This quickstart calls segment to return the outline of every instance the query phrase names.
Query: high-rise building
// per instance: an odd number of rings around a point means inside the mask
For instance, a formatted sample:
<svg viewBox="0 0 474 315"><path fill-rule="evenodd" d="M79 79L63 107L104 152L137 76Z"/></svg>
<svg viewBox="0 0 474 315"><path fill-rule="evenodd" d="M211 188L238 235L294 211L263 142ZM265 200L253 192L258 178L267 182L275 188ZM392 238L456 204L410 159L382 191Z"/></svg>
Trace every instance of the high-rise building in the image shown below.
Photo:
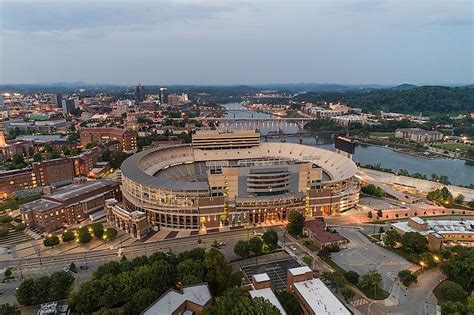
<svg viewBox="0 0 474 315"><path fill-rule="evenodd" d="M71 99L65 99L67 100L62 100L62 109L64 113L69 113L73 110L75 109L75 101Z"/></svg>
<svg viewBox="0 0 474 315"><path fill-rule="evenodd" d="M179 99L178 95L174 94L169 94L167 98L167 104L170 106L176 106L180 105Z"/></svg>
<svg viewBox="0 0 474 315"><path fill-rule="evenodd" d="M52 95L52 103L56 105L57 108L62 108L62 95L61 93L57 93Z"/></svg>
<svg viewBox="0 0 474 315"><path fill-rule="evenodd" d="M168 102L167 92L167 88L160 88L160 92L159 96L160 104L167 104Z"/></svg>
<svg viewBox="0 0 474 315"><path fill-rule="evenodd" d="M135 100L135 104L137 105L142 101L144 100L144 87L140 84L139 84L134 87Z"/></svg>
<svg viewBox="0 0 474 315"><path fill-rule="evenodd" d="M0 97L0 111L3 111L4 109L4 105L5 107L4 102L4 98L1 94Z"/></svg>

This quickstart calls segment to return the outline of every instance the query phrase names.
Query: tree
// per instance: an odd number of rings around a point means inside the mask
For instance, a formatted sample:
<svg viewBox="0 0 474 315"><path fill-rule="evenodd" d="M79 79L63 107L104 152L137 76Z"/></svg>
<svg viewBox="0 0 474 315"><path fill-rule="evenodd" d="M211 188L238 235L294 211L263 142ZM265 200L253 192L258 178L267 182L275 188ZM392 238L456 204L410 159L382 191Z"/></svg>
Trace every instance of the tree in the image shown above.
<svg viewBox="0 0 474 315"><path fill-rule="evenodd" d="M334 271L336 272L323 272L321 275L321 279L331 287L335 289L337 293L339 288L343 288L346 283L346 278L345 278L343 273L338 271Z"/></svg>
<svg viewBox="0 0 474 315"><path fill-rule="evenodd" d="M360 281L360 287L364 289L372 291L376 296L377 294L377 289L381 287L382 283L382 278L380 274L375 270L370 270L370 271L363 275Z"/></svg>
<svg viewBox="0 0 474 315"><path fill-rule="evenodd" d="M455 302L458 301L462 301L465 297L466 294L463 288L460 284L447 280L448 281L444 281L439 287L439 290L442 295L444 299Z"/></svg>
<svg viewBox="0 0 474 315"><path fill-rule="evenodd" d="M377 217L379 218L383 217L383 213L381 209L380 209L378 210L377 211Z"/></svg>
<svg viewBox="0 0 474 315"><path fill-rule="evenodd" d="M412 283L416 283L417 281L417 275L412 272L409 270L401 270L400 272L399 270L398 276L402 282L406 287L410 286Z"/></svg>
<svg viewBox="0 0 474 315"><path fill-rule="evenodd" d="M373 215L372 216L372 211L368 211L367 215L369 219L372 219Z"/></svg>
<svg viewBox="0 0 474 315"><path fill-rule="evenodd" d="M102 223L97 222L90 225L90 227L92 230L92 234L93 234L95 238L99 239L103 239L102 238L104 234L104 229Z"/></svg>
<svg viewBox="0 0 474 315"><path fill-rule="evenodd" d="M303 262L308 266L311 268L312 268L313 260L314 259L310 256L304 256L303 258Z"/></svg>
<svg viewBox="0 0 474 315"><path fill-rule="evenodd" d="M396 243L400 242L401 238L400 234L395 230L393 229L391 229L386 232L385 233L384 243L388 246L393 248L396 244Z"/></svg>
<svg viewBox="0 0 474 315"><path fill-rule="evenodd" d="M71 231L67 231L61 234L63 235L61 237L63 242L68 243L72 241L76 238L75 234Z"/></svg>
<svg viewBox="0 0 474 315"><path fill-rule="evenodd" d="M80 243L84 244L90 242L92 239L92 237L89 231L86 227L82 227L84 228L81 228L76 231L77 233L77 239L78 239Z"/></svg>
<svg viewBox="0 0 474 315"><path fill-rule="evenodd" d="M468 297L467 304L467 309L470 314L474 314L474 291L472 291L470 296Z"/></svg>
<svg viewBox="0 0 474 315"><path fill-rule="evenodd" d="M49 247L53 247L59 244L60 242L59 238L55 235L53 235L45 239L44 240L43 242L44 246Z"/></svg>
<svg viewBox="0 0 474 315"><path fill-rule="evenodd" d="M106 240L114 240L116 237L118 233L116 229L114 228L107 228L105 232L106 238Z"/></svg>
<svg viewBox="0 0 474 315"><path fill-rule="evenodd" d="M287 225L287 230L290 235L297 237L302 236L303 232L304 225L305 219L303 215L303 214L294 211L289 214L289 218L288 219L289 223Z"/></svg>
<svg viewBox="0 0 474 315"><path fill-rule="evenodd" d="M17 305L12 305L8 303L4 304L0 304L0 315L20 315L20 311Z"/></svg>
<svg viewBox="0 0 474 315"><path fill-rule="evenodd" d="M344 274L345 277L350 283L355 285L358 284L359 280L359 274L357 272L350 270L352 271L346 271Z"/></svg>
<svg viewBox="0 0 474 315"><path fill-rule="evenodd" d="M350 300L350 299L354 298L355 294L355 293L351 288L346 286L346 288L345 286L341 292L346 301Z"/></svg>
<svg viewBox="0 0 474 315"><path fill-rule="evenodd" d="M237 241L234 247L234 253L238 256L242 258L246 258L249 257L250 253L250 250L248 241L242 240L238 240L240 241Z"/></svg>
<svg viewBox="0 0 474 315"><path fill-rule="evenodd" d="M463 204L464 200L465 200L465 196L462 194L458 194L454 200L454 203L459 205Z"/></svg>
<svg viewBox="0 0 474 315"><path fill-rule="evenodd" d="M401 243L404 250L408 252L415 253L420 253L425 251L427 247L428 243L427 239L424 236L417 232L406 232L401 238Z"/></svg>
<svg viewBox="0 0 474 315"><path fill-rule="evenodd" d="M12 276L12 272L11 268L7 268L4 273L4 277L6 278L10 278Z"/></svg>
<svg viewBox="0 0 474 315"><path fill-rule="evenodd" d="M75 280L74 276L72 274L62 271L54 272L50 277L50 290L51 300L59 300L66 299L71 291Z"/></svg>
<svg viewBox="0 0 474 315"><path fill-rule="evenodd" d="M259 315L263 314L268 315L274 315L281 314L277 307L275 306L266 299L258 297L253 299L251 299L247 296L238 288L234 288L226 291L223 295L217 298L215 305L206 307L204 310L203 315L238 315L242 314L251 315Z"/></svg>
<svg viewBox="0 0 474 315"><path fill-rule="evenodd" d="M4 237L8 235L9 233L9 229L7 228L0 228L0 237Z"/></svg>
<svg viewBox="0 0 474 315"><path fill-rule="evenodd" d="M211 248L205 255L203 265L205 269L205 277L209 285L211 292L216 295L223 292L228 286L230 276L232 272L232 268L225 258L223 254L218 250Z"/></svg>
<svg viewBox="0 0 474 315"><path fill-rule="evenodd" d="M147 288L143 288L143 289L138 290L133 296L130 302L133 307L133 311L139 313L144 310L154 302L158 297L158 296L157 292L151 289Z"/></svg>
<svg viewBox="0 0 474 315"><path fill-rule="evenodd" d="M33 157L34 162L38 162L42 161L43 158L41 153L38 152L34 154Z"/></svg>
<svg viewBox="0 0 474 315"><path fill-rule="evenodd" d="M71 262L69 266L69 270L72 272L77 273L77 268L75 264L73 263L75 262Z"/></svg>
<svg viewBox="0 0 474 315"><path fill-rule="evenodd" d="M460 302L458 302L446 301L441 304L441 314L454 315L461 315L463 314L465 310L465 306Z"/></svg>
<svg viewBox="0 0 474 315"><path fill-rule="evenodd" d="M254 255L256 259L256 265L257 263L257 258L262 252L263 241L259 238L260 237L255 236L248 241L249 248L250 250Z"/></svg>
<svg viewBox="0 0 474 315"><path fill-rule="evenodd" d="M278 236L275 230L270 229L263 233L262 238L263 242L271 251L275 250L278 246Z"/></svg>
<svg viewBox="0 0 474 315"><path fill-rule="evenodd" d="M25 306L34 305L35 303L35 294L36 296L35 287L35 280L33 279L25 279L20 285L16 291L16 298L19 304L22 305L27 305Z"/></svg>
<svg viewBox="0 0 474 315"><path fill-rule="evenodd" d="M181 281L182 285L188 285L192 284L201 283L204 281L204 270L202 260L197 260L189 258L178 263L177 268L178 277Z"/></svg>
<svg viewBox="0 0 474 315"><path fill-rule="evenodd" d="M287 291L280 291L276 293L276 294L279 301L288 315L300 315L302 311L301 312L301 307L298 301L294 296L294 295Z"/></svg>
<svg viewBox="0 0 474 315"><path fill-rule="evenodd" d="M100 301L103 293L105 289L99 280L93 280L91 281L87 281L81 284L78 290L73 291L69 299L71 307L75 312L80 313L90 313L101 307Z"/></svg>
<svg viewBox="0 0 474 315"><path fill-rule="evenodd" d="M22 223L18 223L14 228L15 231L22 231L26 229L26 224Z"/></svg>
<svg viewBox="0 0 474 315"><path fill-rule="evenodd" d="M12 159L12 163L16 165L24 165L25 163L25 161L23 155L21 154L16 153L16 155L15 153Z"/></svg>

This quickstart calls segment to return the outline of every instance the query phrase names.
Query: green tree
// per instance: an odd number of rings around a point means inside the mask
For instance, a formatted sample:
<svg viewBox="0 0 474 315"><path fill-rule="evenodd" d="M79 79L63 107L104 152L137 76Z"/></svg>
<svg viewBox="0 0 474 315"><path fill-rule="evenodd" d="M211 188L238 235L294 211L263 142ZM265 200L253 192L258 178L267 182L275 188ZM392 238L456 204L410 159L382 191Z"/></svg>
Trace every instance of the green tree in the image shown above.
<svg viewBox="0 0 474 315"><path fill-rule="evenodd" d="M118 233L116 229L114 228L107 228L105 232L106 238L106 240L111 241L109 240L114 240L116 237Z"/></svg>
<svg viewBox="0 0 474 315"><path fill-rule="evenodd" d="M257 265L257 258L262 252L263 242L259 237L255 236L248 241L249 248L252 253L253 253L255 257L256 263Z"/></svg>
<svg viewBox="0 0 474 315"><path fill-rule="evenodd" d="M386 232L385 233L384 243L388 246L393 248L396 244L397 243L401 241L401 237L399 233L395 230L393 229L391 229Z"/></svg>
<svg viewBox="0 0 474 315"><path fill-rule="evenodd" d="M101 307L100 301L103 293L105 289L99 280L93 280L89 281L83 282L80 286L78 290L73 291L69 299L71 307L75 312L80 313L90 313Z"/></svg>
<svg viewBox="0 0 474 315"><path fill-rule="evenodd" d="M428 243L426 237L417 232L406 232L401 238L401 243L404 250L408 252L415 253L420 253L425 251L427 247Z"/></svg>
<svg viewBox="0 0 474 315"><path fill-rule="evenodd" d="M4 273L4 277L6 278L10 278L12 276L12 272L11 268L7 268Z"/></svg>
<svg viewBox="0 0 474 315"><path fill-rule="evenodd" d="M42 161L43 158L41 153L38 152L34 154L33 157L34 162L38 162Z"/></svg>
<svg viewBox="0 0 474 315"><path fill-rule="evenodd" d="M48 247L52 247L58 245L60 242L59 238L55 235L51 235L53 236L48 237L45 239L43 241L44 246Z"/></svg>
<svg viewBox="0 0 474 315"><path fill-rule="evenodd" d="M474 314L474 291L472 291L470 296L468 297L467 302L467 309L470 314Z"/></svg>
<svg viewBox="0 0 474 315"><path fill-rule="evenodd" d="M445 281L439 286L439 290L442 295L444 299L455 302L457 301L461 301L465 298L466 294L462 286L460 284L447 280L449 281Z"/></svg>
<svg viewBox="0 0 474 315"><path fill-rule="evenodd" d="M67 232L63 232L61 237L63 242L67 243L72 241L75 240L76 236L75 235L72 231L65 231Z"/></svg>
<svg viewBox="0 0 474 315"><path fill-rule="evenodd" d="M462 194L458 194L454 200L454 203L459 205L463 204L464 200L465 200L465 196Z"/></svg>
<svg viewBox="0 0 474 315"><path fill-rule="evenodd" d="M77 239L78 239L80 243L84 244L90 242L92 239L92 237L89 231L86 227L82 227L76 231L77 235Z"/></svg>
<svg viewBox="0 0 474 315"><path fill-rule="evenodd" d="M377 217L379 218L383 217L383 213L381 209L380 209L378 210L377 211Z"/></svg>
<svg viewBox="0 0 474 315"><path fill-rule="evenodd" d="M271 251L275 250L278 246L278 236L275 230L270 229L263 233L262 238L263 242Z"/></svg>
<svg viewBox="0 0 474 315"><path fill-rule="evenodd" d="M217 249L211 248L205 255L203 265L205 269L206 278L212 293L217 295L227 289L229 282L230 275L232 274L232 268L225 258L223 254Z"/></svg>
<svg viewBox="0 0 474 315"><path fill-rule="evenodd" d="M372 211L368 211L367 215L369 219L372 219L373 215L372 216Z"/></svg>
<svg viewBox="0 0 474 315"><path fill-rule="evenodd" d="M416 283L417 281L417 275L409 270L405 270L407 269L399 271L398 276L403 284L408 287L409 286L413 283Z"/></svg>
<svg viewBox="0 0 474 315"><path fill-rule="evenodd" d="M287 227L287 230L289 234L296 237L301 236L302 236L303 232L304 225L305 219L303 215L303 214L294 211L289 214L289 215Z"/></svg>
<svg viewBox="0 0 474 315"><path fill-rule="evenodd" d="M298 301L294 296L294 295L287 291L280 291L276 293L276 294L279 301L288 315L300 315L302 311L300 305Z"/></svg>
<svg viewBox="0 0 474 315"><path fill-rule="evenodd" d="M133 295L133 296L130 303L133 305L133 311L139 313L146 309L149 306L159 297L156 291L153 290L148 288L144 288L139 290Z"/></svg>
<svg viewBox="0 0 474 315"><path fill-rule="evenodd" d="M17 305L6 303L7 304L0 304L0 315L20 315L20 311Z"/></svg>
<svg viewBox="0 0 474 315"><path fill-rule="evenodd" d="M59 300L66 299L71 291L75 280L74 276L72 274L62 271L54 272L50 277L50 290L51 300Z"/></svg>
<svg viewBox="0 0 474 315"><path fill-rule="evenodd" d="M15 153L12 159L13 164L18 165L25 165L25 161L23 155L21 154L16 153L16 155Z"/></svg>
<svg viewBox="0 0 474 315"><path fill-rule="evenodd" d="M313 263L313 258L310 256L304 256L303 258L303 262L308 266L311 268Z"/></svg>
<svg viewBox="0 0 474 315"><path fill-rule="evenodd" d="M331 287L335 289L338 293L338 289L344 287L347 281L346 280L343 273L338 271L334 271L336 272L323 272L321 275L321 279Z"/></svg>
<svg viewBox="0 0 474 315"><path fill-rule="evenodd" d="M375 295L377 295L377 290L381 287L382 283L382 278L380 274L375 270L370 270L370 271L363 275L359 283L361 288L374 292Z"/></svg>
<svg viewBox="0 0 474 315"><path fill-rule="evenodd" d="M451 280L459 284L466 289L474 277L474 249L469 249L460 247L452 249L454 255L451 255L449 259L442 263L440 267L441 271Z"/></svg>
<svg viewBox="0 0 474 315"><path fill-rule="evenodd" d="M235 288L227 291L222 296L217 298L215 305L206 307L204 310L203 315L238 315L242 314L251 315L274 315L281 314L278 308L265 299L261 298L257 298L251 299L245 295L243 293L240 289Z"/></svg>
<svg viewBox="0 0 474 315"><path fill-rule="evenodd" d="M26 224L22 223L18 223L14 228L15 231L22 231L26 229Z"/></svg>
<svg viewBox="0 0 474 315"><path fill-rule="evenodd" d="M449 315L463 315L465 311L465 306L460 302L444 301L446 302L441 303L441 314L444 315L444 314Z"/></svg>
<svg viewBox="0 0 474 315"><path fill-rule="evenodd" d="M237 241L234 247L234 253L238 256L242 258L246 258L249 257L250 253L250 249L248 241L242 240L238 240L240 241Z"/></svg>
<svg viewBox="0 0 474 315"><path fill-rule="evenodd" d="M91 230L92 228L92 233L94 237L98 239L102 239L102 238L104 234L104 229L102 223L97 222L90 225Z"/></svg>
<svg viewBox="0 0 474 315"><path fill-rule="evenodd" d="M353 298L355 297L355 292L349 287L347 286L343 288L341 292L346 301L348 301Z"/></svg>
<svg viewBox="0 0 474 315"><path fill-rule="evenodd" d="M202 260L197 260L189 258L178 263L177 268L178 277L183 285L188 285L192 284L201 283L204 281L204 270Z"/></svg>
<svg viewBox="0 0 474 315"><path fill-rule="evenodd" d="M4 237L8 235L9 233L9 229L7 228L0 228L0 237Z"/></svg>
<svg viewBox="0 0 474 315"><path fill-rule="evenodd" d="M69 270L72 272L77 273L77 268L75 264L73 263L75 262L71 262L69 266Z"/></svg>
<svg viewBox="0 0 474 315"><path fill-rule="evenodd" d="M359 274L357 272L350 270L352 271L346 271L344 274L345 278L352 284L357 285L359 281Z"/></svg>
<svg viewBox="0 0 474 315"><path fill-rule="evenodd" d="M35 294L36 296L35 287L35 280L33 279L26 279L21 283L16 291L16 298L19 304L27 306L36 304L35 303Z"/></svg>

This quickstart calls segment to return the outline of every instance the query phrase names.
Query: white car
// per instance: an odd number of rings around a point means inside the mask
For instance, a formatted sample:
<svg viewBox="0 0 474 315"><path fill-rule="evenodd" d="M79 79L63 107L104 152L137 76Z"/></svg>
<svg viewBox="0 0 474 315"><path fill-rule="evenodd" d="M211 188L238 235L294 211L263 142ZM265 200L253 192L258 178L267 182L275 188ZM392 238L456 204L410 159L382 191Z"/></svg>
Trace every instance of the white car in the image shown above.
<svg viewBox="0 0 474 315"><path fill-rule="evenodd" d="M290 245L289 247L292 251L296 251L297 249L294 245Z"/></svg>

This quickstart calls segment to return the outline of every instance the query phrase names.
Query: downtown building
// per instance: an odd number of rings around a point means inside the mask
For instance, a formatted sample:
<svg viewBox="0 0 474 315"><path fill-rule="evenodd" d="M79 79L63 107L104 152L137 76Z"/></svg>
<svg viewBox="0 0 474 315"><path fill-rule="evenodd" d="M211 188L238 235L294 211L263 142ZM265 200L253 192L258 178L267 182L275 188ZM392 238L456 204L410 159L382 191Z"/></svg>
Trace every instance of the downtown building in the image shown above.
<svg viewBox="0 0 474 315"><path fill-rule="evenodd" d="M108 219L120 228L127 222L125 230L136 231L132 235L136 237L145 233L136 226L144 226L144 221L150 226L182 230L212 229L227 226L234 227L287 220L289 213L294 211L302 213L308 218L332 215L353 208L359 201L359 186L354 176L357 168L353 160L334 152L313 147L289 143L260 143L260 136L256 131L240 130L230 133L220 133L216 131L198 131L193 137L192 144L177 145L164 148L153 148L136 154L125 160L121 167L123 204L108 207ZM125 219L127 212L131 215Z"/></svg>

